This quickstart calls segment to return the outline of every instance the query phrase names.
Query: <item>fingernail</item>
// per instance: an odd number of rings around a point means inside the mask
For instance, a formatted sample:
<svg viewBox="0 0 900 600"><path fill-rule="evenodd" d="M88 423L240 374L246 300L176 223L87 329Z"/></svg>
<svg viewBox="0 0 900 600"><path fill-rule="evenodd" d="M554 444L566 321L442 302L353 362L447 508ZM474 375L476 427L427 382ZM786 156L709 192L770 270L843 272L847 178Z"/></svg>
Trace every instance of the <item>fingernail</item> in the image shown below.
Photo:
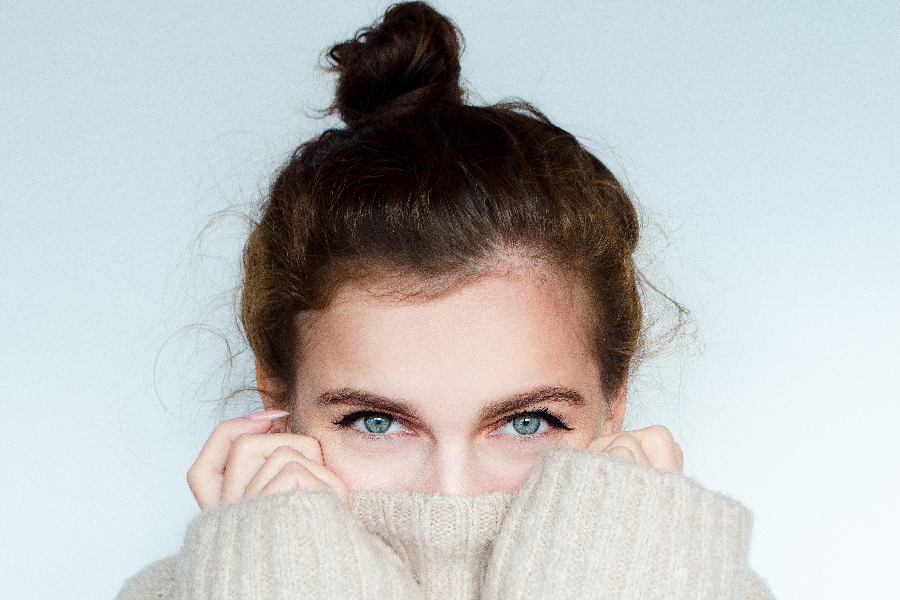
<svg viewBox="0 0 900 600"><path fill-rule="evenodd" d="M259 411L248 414L245 418L249 420L256 421L272 420L283 417L289 416L290 412L279 410L262 410L264 411Z"/></svg>

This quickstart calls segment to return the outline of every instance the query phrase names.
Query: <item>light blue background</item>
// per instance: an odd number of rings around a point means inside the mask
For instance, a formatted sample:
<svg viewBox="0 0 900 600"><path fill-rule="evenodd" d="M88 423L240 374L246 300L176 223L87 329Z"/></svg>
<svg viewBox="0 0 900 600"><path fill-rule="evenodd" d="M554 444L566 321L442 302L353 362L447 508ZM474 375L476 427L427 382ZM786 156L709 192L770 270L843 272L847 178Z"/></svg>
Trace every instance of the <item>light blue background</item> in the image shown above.
<svg viewBox="0 0 900 600"><path fill-rule="evenodd" d="M687 474L744 502L756 516L751 562L780 598L899 597L900 351L900 107L900 4L894 1L546 2L443 1L435 5L458 23L467 39L463 76L486 102L516 95L535 103L559 125L582 137L633 189L648 225L643 260L652 279L693 311L696 332L635 380L631 426L660 422L670 427L685 449ZM384 2L45 2L4 0L0 15L0 385L6 422L0 444L0 597L109 599L141 566L178 550L186 522L198 511L183 478L215 421L210 402L220 392L223 346L209 333L176 333L183 324L204 323L229 331L229 296L215 294L233 285L246 226L237 215L260 198L274 170L297 144L330 124L311 118L330 101L332 79L315 68L320 52L380 15ZM248 373L244 356L226 387ZM204 229L212 212L233 209Z"/></svg>

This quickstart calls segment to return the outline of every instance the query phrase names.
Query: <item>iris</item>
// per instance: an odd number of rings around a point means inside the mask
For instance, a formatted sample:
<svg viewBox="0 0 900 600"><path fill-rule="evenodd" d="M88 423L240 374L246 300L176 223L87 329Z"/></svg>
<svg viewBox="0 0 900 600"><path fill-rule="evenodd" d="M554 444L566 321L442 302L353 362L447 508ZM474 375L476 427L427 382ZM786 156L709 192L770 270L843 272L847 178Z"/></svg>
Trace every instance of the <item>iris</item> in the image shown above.
<svg viewBox="0 0 900 600"><path fill-rule="evenodd" d="M379 434L387 432L393 420L393 418L382 415L371 415L363 418L363 422L366 429L368 432Z"/></svg>
<svg viewBox="0 0 900 600"><path fill-rule="evenodd" d="M536 433L540 426L541 418L526 414L514 418L511 422L517 433L524 435L528 435Z"/></svg>

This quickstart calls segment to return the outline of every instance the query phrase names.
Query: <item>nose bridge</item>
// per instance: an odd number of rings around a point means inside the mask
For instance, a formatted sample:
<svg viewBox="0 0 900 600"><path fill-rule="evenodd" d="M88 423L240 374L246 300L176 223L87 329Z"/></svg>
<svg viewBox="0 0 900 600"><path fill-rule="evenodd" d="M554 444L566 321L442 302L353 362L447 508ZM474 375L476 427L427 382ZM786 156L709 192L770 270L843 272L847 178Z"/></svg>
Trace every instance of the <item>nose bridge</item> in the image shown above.
<svg viewBox="0 0 900 600"><path fill-rule="evenodd" d="M449 495L471 495L477 488L479 475L472 447L464 440L452 440L438 445L429 458L427 468L427 492Z"/></svg>

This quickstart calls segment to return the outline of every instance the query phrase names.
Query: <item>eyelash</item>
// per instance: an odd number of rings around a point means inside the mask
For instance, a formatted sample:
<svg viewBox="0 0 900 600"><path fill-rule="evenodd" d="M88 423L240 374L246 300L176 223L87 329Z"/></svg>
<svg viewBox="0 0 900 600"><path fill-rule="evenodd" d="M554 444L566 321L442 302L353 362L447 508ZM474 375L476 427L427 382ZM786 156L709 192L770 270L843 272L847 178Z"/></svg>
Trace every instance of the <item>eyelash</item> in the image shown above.
<svg viewBox="0 0 900 600"><path fill-rule="evenodd" d="M567 430L571 430L573 428L567 426L559 417L552 413L546 407L540 407L534 410L521 412L510 416L504 422L504 426L520 416L536 416L545 419L549 425L555 428Z"/></svg>
<svg viewBox="0 0 900 600"><path fill-rule="evenodd" d="M552 413L545 407L540 407L533 410L521 412L511 415L504 420L503 425L507 425L517 418L524 416L531 416L543 418L551 427L564 430L571 430L572 428L566 425L559 417ZM401 421L388 413L373 411L358 411L346 415L340 420L333 423L335 425L341 426L345 428L351 428L357 420L363 417L370 416L385 416L396 422ZM382 439L392 434L378 434L360 430L356 430L362 435L371 438ZM526 434L515 435L514 437L526 438L538 437L547 433L546 431L542 433Z"/></svg>

